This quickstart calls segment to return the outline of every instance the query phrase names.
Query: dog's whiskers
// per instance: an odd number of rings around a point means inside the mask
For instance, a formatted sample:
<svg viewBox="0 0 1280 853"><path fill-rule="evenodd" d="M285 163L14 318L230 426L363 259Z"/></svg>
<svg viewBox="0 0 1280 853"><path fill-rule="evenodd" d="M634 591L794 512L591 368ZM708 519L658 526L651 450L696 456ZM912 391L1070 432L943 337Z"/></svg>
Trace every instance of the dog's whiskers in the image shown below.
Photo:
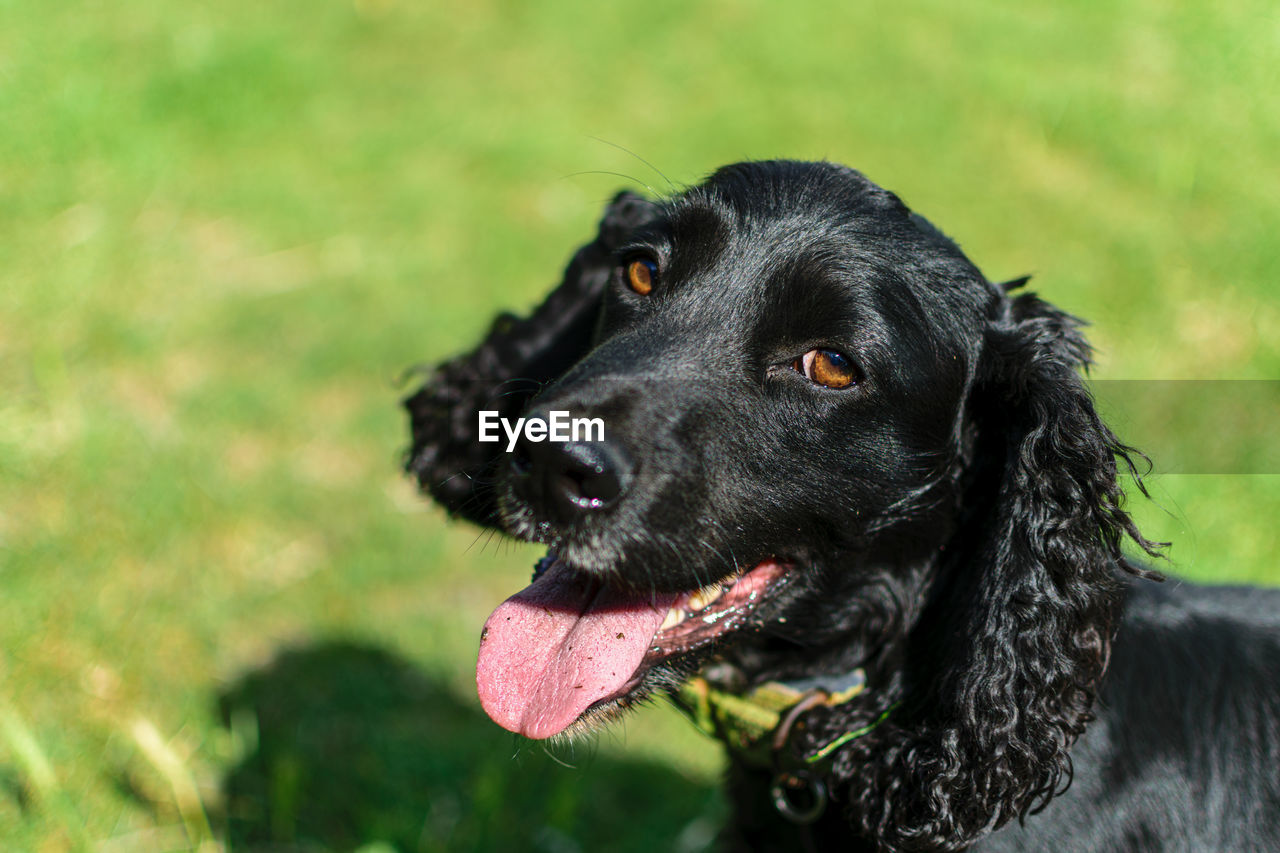
<svg viewBox="0 0 1280 853"><path fill-rule="evenodd" d="M668 176L649 161L639 155L635 152L617 143L595 136L590 136L591 139L614 148L627 154L640 162L649 168L658 175L666 182L669 189L673 192L677 192L681 189L675 185ZM652 188L649 188L652 193Z"/></svg>

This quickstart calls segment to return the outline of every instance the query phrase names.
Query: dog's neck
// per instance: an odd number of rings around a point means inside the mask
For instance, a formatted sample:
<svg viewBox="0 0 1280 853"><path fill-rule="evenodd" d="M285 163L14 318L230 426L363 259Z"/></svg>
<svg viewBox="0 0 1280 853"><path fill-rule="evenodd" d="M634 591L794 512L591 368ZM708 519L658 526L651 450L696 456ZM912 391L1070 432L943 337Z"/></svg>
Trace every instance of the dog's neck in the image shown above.
<svg viewBox="0 0 1280 853"><path fill-rule="evenodd" d="M825 562L814 570L822 573L822 583L808 586L806 594L824 601L823 607L807 606L804 600L788 602L788 612L821 614L820 620L796 616L771 623L767 629L727 652L721 660L721 671L736 671L736 683L722 675L719 680L741 691L765 682L794 682L815 677L838 678L857 669L865 672L868 690L879 692L890 688L893 675L904 667L908 638L919 623L944 555L938 551L905 565L849 557ZM844 609L831 611L830 601L848 602Z"/></svg>

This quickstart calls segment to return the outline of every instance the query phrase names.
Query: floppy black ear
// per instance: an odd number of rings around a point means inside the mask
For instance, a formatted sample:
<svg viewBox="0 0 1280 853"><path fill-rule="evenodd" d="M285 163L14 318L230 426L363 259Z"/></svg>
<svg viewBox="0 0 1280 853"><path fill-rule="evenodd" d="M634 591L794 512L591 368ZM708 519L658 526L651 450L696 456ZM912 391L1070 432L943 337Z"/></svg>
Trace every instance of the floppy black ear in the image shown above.
<svg viewBox="0 0 1280 853"><path fill-rule="evenodd" d="M1132 458L1141 455L1121 443L1101 421L1079 371L1088 365L1091 350L1079 330L1081 322L1029 294L1001 300L1000 315L990 323L982 380L972 402L977 423L974 494L965 499L972 515L961 519L956 553L934 598L939 617L933 652L943 663L916 713L937 721L914 756L918 777L896 828L905 849L954 849L1007 822L1044 806L1071 778L1070 748L1093 717L1092 708L1117 623L1123 574L1159 576L1129 561L1120 550L1126 535L1153 556L1159 546L1143 538L1124 509L1118 462L1138 481Z"/></svg>
<svg viewBox="0 0 1280 853"><path fill-rule="evenodd" d="M405 468L450 513L490 527L498 524L492 474L505 444L478 442L478 411L491 409L504 418L515 418L534 394L577 362L589 350L605 287L614 268L613 252L634 228L654 218L655 204L635 194L623 191L606 208L596 239L577 250L567 268L562 282L527 319L506 312L497 316L481 345L436 367L421 387L403 402L410 419L412 445L406 455Z"/></svg>

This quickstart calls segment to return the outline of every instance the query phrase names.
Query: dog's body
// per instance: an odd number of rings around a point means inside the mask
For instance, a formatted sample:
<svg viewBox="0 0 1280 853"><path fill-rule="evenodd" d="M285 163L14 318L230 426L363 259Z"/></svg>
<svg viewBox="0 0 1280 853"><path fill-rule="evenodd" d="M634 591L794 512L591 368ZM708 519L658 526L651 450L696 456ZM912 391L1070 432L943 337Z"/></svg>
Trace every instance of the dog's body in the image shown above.
<svg viewBox="0 0 1280 853"><path fill-rule="evenodd" d="M969 849L990 853L1161 851L1199 852L1280 850L1280 785L1276 755L1280 738L1280 692L1275 681L1280 658L1280 591L1189 585L1170 580L1161 585L1138 582L1129 591L1111 662L1094 710L1097 716L1071 750L1074 772L1071 786L1040 813L1012 823L973 844ZM772 808L768 775L734 768L732 849L799 849L796 826L781 819ZM830 812L811 829L817 850L877 850L874 841L851 842L844 815Z"/></svg>
<svg viewBox="0 0 1280 853"><path fill-rule="evenodd" d="M703 185L665 203L622 194L610 205L596 240L579 250L559 287L530 318L500 317L479 349L443 365L409 401L414 440L408 467L450 512L552 547L531 586L495 611L484 631L477 680L484 708L503 726L536 738L576 731L701 672L721 692L739 694L765 682L810 684L865 673L866 690L845 697L814 688L778 724L768 761L731 749L735 821L725 835L729 845L749 849L1071 850L1280 850L1280 593L1170 585L1120 552L1123 537L1152 552L1123 509L1116 459L1131 471L1130 453L1100 422L1077 372L1089 358L1077 321L1035 297L989 283L947 238L885 191L844 167L781 161L725 167ZM509 418L561 411L605 419L605 441L521 442L512 454L475 440L480 409ZM787 766L805 767L835 801L811 826L790 824L771 804L779 779L800 780Z"/></svg>

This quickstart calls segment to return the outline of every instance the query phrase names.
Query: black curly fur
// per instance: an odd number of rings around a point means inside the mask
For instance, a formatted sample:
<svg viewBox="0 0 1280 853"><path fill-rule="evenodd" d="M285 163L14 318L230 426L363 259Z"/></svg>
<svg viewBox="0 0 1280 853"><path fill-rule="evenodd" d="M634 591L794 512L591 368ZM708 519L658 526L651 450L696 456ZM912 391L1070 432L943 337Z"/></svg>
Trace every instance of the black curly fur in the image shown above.
<svg viewBox="0 0 1280 853"><path fill-rule="evenodd" d="M486 526L498 524L493 467L503 454L501 445L476 442L477 410L494 410L504 418L515 418L544 385L561 375L587 352L595 331L602 292L614 270L614 251L631 231L653 216L653 204L626 190L617 194L608 206L595 239L576 251L567 268L562 282L527 319L506 312L495 318L481 346L433 369L422 387L403 403L409 412L412 441L404 466L433 497L452 514Z"/></svg>
<svg viewBox="0 0 1280 853"><path fill-rule="evenodd" d="M924 655L929 664L908 706L895 722L842 753L836 769L862 830L889 849L949 849L1043 807L1071 778L1070 748L1088 724L1118 618L1121 599L1116 567L1149 577L1156 574L1129 563L1120 550L1125 535L1153 554L1156 546L1141 536L1121 506L1123 498L1116 476L1117 457L1132 471L1131 454L1100 421L1076 371L1087 363L1088 347L1076 329L1079 322L1027 294L1002 307L988 334L988 360L973 400L1003 414L1003 423L982 455L1004 460L995 481L970 493L989 510L970 522L976 529L957 538L958 553L942 563L935 614L926 612L920 632L937 647ZM867 710L878 715L883 698Z"/></svg>
<svg viewBox="0 0 1280 853"><path fill-rule="evenodd" d="M1141 486L1138 455L1101 422L1080 375L1091 357L1078 320L1029 293L1014 294L1027 280L992 285L938 230L858 173L835 165L777 162L728 166L682 196L660 203L621 193L608 208L599 236L576 254L560 287L526 320L502 315L478 350L443 364L407 402L414 436L406 467L452 513L550 543L576 567L658 590L690 589L776 554L796 566L751 623L715 648L654 669L633 699L673 683L713 656L748 683L865 668L870 689L847 705L806 713L789 747L804 754L891 711L887 721L837 751L828 781L840 806L803 830L783 821L767 803L768 773L734 761L728 780L736 810L724 842L734 849L1002 850L1255 849L1280 846L1280 693L1280 602L1274 595L1142 584L1161 576L1123 553L1124 540L1157 555L1123 508L1122 474ZM476 409L493 408L510 417L529 406L606 413L613 442L638 461L634 481L610 513L565 520L512 486L500 447L475 442ZM790 368L797 356L814 347L840 349L862 365L865 379L844 392L814 387ZM621 282L619 267L636 256L652 259L661 272L653 293L640 299ZM1234 678L1204 679L1194 651L1175 658L1182 648L1232 649ZM1208 746L1183 744L1187 730L1205 731ZM1213 802L1195 822L1182 815L1207 797ZM1116 708L1142 712L1139 734ZM1145 695L1166 697L1160 707L1143 707Z"/></svg>

